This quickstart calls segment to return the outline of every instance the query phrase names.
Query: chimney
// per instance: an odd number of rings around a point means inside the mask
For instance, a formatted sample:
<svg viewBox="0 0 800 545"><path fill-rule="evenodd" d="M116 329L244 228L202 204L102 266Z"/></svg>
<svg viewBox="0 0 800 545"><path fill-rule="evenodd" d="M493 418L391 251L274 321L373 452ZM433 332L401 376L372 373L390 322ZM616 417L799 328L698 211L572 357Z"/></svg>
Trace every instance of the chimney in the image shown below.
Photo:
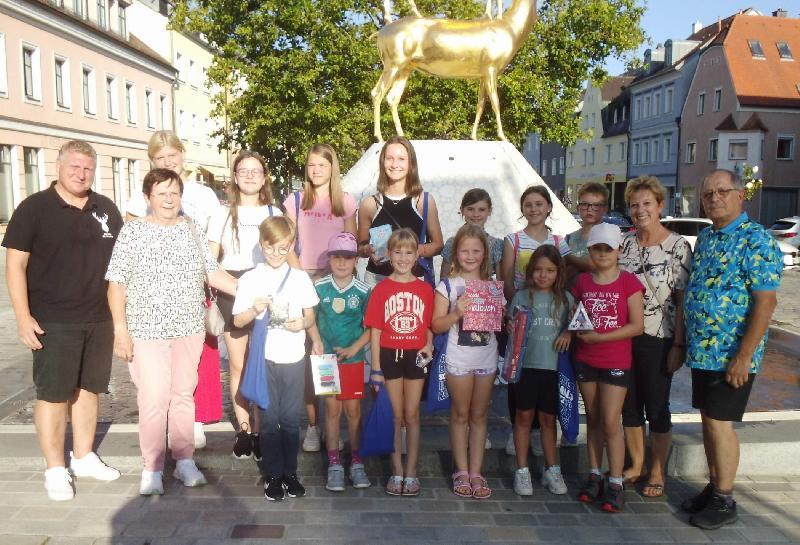
<svg viewBox="0 0 800 545"><path fill-rule="evenodd" d="M698 32L703 28L703 23L698 20L692 24L692 35L697 33Z"/></svg>
<svg viewBox="0 0 800 545"><path fill-rule="evenodd" d="M778 8L776 11L772 12L773 17L782 18L787 18L788 16L788 12L782 8Z"/></svg>

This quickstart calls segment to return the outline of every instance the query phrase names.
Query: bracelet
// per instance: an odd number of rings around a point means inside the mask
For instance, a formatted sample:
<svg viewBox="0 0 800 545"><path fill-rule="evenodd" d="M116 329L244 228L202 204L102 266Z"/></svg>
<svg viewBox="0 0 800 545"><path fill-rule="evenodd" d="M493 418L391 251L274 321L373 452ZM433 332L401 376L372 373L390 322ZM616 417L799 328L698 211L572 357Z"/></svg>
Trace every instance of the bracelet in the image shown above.
<svg viewBox="0 0 800 545"><path fill-rule="evenodd" d="M376 375L383 376L384 374L382 370L373 370L371 373L371 375Z"/></svg>

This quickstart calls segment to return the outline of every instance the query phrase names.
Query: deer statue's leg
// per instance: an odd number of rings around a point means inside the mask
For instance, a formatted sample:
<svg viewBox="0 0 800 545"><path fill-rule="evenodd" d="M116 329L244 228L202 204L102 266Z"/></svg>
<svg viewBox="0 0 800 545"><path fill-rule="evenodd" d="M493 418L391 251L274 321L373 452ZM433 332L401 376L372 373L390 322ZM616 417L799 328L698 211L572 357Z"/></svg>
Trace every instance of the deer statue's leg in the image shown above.
<svg viewBox="0 0 800 545"><path fill-rule="evenodd" d="M379 142L383 142L380 124L380 105L389 88L390 88L397 73L397 67L385 67L378 81L372 90L371 95L373 103L374 129L374 135Z"/></svg>
<svg viewBox="0 0 800 545"><path fill-rule="evenodd" d="M417 17L422 17L422 16L417 7L414 0L408 0L409 2L410 8L413 14Z"/></svg>
<svg viewBox="0 0 800 545"><path fill-rule="evenodd" d="M490 102L496 118L497 126L497 133L500 140L507 141L507 139L503 131L501 121L499 101L497 86L497 70L493 67L489 66L487 70L487 75L485 79L486 85L486 91L489 97Z"/></svg>
<svg viewBox="0 0 800 545"><path fill-rule="evenodd" d="M384 21L384 25L388 24L392 21L391 12L391 6L392 8L391 0L383 0Z"/></svg>
<svg viewBox="0 0 800 545"><path fill-rule="evenodd" d="M395 124L396 134L400 136L404 135L399 116L398 107L408 79L412 71L411 69L404 69L399 71L394 80L386 95L386 100L390 107L393 119Z"/></svg>
<svg viewBox="0 0 800 545"><path fill-rule="evenodd" d="M503 4L502 0L496 0L496 4L497 10L496 19L500 20L502 18L503 8Z"/></svg>
<svg viewBox="0 0 800 545"><path fill-rule="evenodd" d="M487 0L486 4L485 15L489 20L493 19L492 8L492 0Z"/></svg>
<svg viewBox="0 0 800 545"><path fill-rule="evenodd" d="M477 140L477 130L479 125L480 119L483 113L485 102L486 95L486 91L483 78L479 82L479 91L477 104L476 111L476 115L472 130L471 136L472 140Z"/></svg>

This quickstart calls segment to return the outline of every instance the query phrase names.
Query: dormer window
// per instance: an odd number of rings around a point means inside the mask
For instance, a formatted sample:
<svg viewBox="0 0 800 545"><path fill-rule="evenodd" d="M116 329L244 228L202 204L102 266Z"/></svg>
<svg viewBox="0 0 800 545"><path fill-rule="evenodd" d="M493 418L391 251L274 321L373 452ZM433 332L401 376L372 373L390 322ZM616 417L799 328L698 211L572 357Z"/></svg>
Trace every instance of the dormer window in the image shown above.
<svg viewBox="0 0 800 545"><path fill-rule="evenodd" d="M760 41L756 40L748 40L748 44L753 58L765 58L765 54Z"/></svg>
<svg viewBox="0 0 800 545"><path fill-rule="evenodd" d="M776 44L779 54L779 55L782 60L793 60L793 56L788 43L784 42L777 42Z"/></svg>

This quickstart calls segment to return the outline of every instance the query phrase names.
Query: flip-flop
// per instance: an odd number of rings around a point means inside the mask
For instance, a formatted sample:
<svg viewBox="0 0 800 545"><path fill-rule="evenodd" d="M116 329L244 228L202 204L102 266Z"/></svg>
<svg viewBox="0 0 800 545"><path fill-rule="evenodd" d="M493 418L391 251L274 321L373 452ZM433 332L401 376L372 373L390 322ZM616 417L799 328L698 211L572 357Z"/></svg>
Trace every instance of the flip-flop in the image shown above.
<svg viewBox="0 0 800 545"><path fill-rule="evenodd" d="M472 497L473 491L468 472L466 471L459 471L452 474L453 491L456 496L463 497Z"/></svg>
<svg viewBox="0 0 800 545"><path fill-rule="evenodd" d="M658 498L663 496L664 490L664 485L657 483L646 483L642 488L642 496L648 498ZM644 493L648 489L652 489L657 493L648 494Z"/></svg>

